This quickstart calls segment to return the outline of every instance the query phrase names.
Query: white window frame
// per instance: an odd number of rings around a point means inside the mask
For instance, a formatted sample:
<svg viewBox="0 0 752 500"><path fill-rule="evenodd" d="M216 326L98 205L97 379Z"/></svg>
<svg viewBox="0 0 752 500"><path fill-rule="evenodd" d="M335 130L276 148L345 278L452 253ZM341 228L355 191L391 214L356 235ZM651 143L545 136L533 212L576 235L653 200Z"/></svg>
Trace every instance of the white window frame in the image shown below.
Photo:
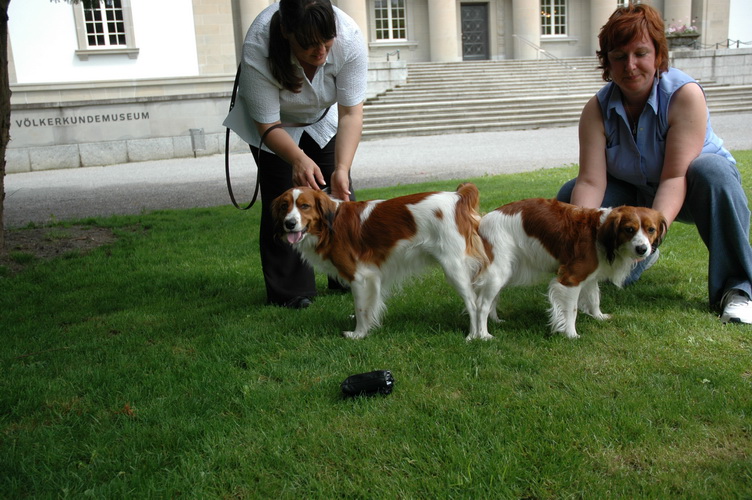
<svg viewBox="0 0 752 500"><path fill-rule="evenodd" d="M139 51L135 43L135 39L131 9L130 0L104 0L95 8L102 12L102 26L105 45L89 45L89 35L82 2L72 5L73 10L78 44L77 57L83 61L88 60L90 56L105 55L126 55L132 59L137 58ZM106 14L108 9L112 9L116 1L120 1L120 9L123 18L122 22L125 39L125 44L110 44L110 39L108 31L108 24Z"/></svg>
<svg viewBox="0 0 752 500"><path fill-rule="evenodd" d="M540 0L541 12L541 37L564 37L568 36L568 22L569 8L567 0Z"/></svg>
<svg viewBox="0 0 752 500"><path fill-rule="evenodd" d="M400 42L404 42L408 41L408 17L407 0L379 0L374 0L372 4L372 17L373 41L379 43ZM388 25L388 28L377 28L377 6L379 2L385 2L387 5L387 11L388 15L386 20ZM396 17L394 10L401 8L403 15L402 17ZM402 30L404 37L393 36L395 30ZM379 32L385 30L389 36L385 38L379 38ZM402 3L401 7L394 8L392 4L393 1L397 1ZM401 27L394 25L401 20L402 24Z"/></svg>

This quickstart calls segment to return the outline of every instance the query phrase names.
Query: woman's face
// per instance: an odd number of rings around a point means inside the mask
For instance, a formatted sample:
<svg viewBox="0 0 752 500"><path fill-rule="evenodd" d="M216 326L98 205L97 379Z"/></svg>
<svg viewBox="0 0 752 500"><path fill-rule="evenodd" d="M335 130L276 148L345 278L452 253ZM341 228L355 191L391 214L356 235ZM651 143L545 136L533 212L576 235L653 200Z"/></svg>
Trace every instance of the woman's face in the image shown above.
<svg viewBox="0 0 752 500"><path fill-rule="evenodd" d="M642 97L650 93L654 80L657 68L656 63L656 55L654 45L647 33L643 33L630 42L609 52L608 57L610 68L610 76L625 94L637 97Z"/></svg>
<svg viewBox="0 0 752 500"><path fill-rule="evenodd" d="M304 47L299 44L295 36L290 36L289 39L290 44L293 54L303 66L308 65L318 67L325 64L328 54L332 47L334 42L334 38L321 43L312 45L308 47Z"/></svg>

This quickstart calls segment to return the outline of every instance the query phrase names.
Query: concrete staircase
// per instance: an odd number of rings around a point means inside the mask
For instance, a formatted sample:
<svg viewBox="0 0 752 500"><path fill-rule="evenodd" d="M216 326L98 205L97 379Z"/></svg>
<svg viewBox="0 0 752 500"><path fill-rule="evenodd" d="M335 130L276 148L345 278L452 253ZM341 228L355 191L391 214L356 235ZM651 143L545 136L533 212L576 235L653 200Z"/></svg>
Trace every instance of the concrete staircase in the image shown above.
<svg viewBox="0 0 752 500"><path fill-rule="evenodd" d="M542 60L538 61L516 60L443 63L409 63L407 82L365 103L363 139L415 135L430 135L448 133L524 129L575 125L584 105L604 83L594 57L563 59L558 61ZM711 113L752 111L752 86L730 86L718 85L713 82L701 82L706 92Z"/></svg>

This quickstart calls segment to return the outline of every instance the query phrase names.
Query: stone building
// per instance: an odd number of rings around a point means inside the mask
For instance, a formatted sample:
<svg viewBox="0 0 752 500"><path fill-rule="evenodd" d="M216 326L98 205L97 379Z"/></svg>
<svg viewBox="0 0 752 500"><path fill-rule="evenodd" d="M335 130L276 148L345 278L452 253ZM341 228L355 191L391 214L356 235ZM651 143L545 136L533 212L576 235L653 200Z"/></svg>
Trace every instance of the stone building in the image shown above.
<svg viewBox="0 0 752 500"><path fill-rule="evenodd" d="M222 151L222 125L245 31L256 14L272 2L266 0L103 0L99 8L89 10L57 0L20 0L9 3L9 46L12 105L11 141L7 156L9 172L96 165L216 153ZM405 79L409 62L520 59L538 59L544 51L558 58L594 55L598 31L619 2L610 0L332 0L360 24L369 49L369 93L370 97ZM653 0L668 22L697 26L700 47L727 41L732 5L743 0Z"/></svg>

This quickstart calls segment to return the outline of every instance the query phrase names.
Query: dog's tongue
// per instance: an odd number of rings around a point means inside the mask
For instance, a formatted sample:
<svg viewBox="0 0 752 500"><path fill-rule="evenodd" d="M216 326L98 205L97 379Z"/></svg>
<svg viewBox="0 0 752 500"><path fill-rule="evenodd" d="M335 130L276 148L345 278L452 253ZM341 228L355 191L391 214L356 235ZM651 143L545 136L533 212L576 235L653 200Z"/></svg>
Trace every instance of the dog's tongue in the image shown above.
<svg viewBox="0 0 752 500"><path fill-rule="evenodd" d="M297 243L302 240L304 232L303 234L302 230L297 232L293 232L287 233L287 239L290 244L294 244Z"/></svg>

